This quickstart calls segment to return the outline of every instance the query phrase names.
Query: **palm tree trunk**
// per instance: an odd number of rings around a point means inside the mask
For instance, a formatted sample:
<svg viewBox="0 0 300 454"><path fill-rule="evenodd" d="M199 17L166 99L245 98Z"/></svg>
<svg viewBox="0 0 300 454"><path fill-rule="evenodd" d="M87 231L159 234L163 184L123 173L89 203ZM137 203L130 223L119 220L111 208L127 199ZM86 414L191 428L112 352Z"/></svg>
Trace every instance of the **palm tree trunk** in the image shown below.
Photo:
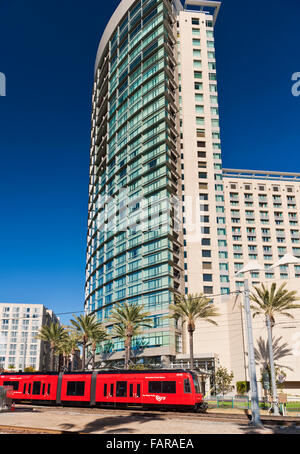
<svg viewBox="0 0 300 454"><path fill-rule="evenodd" d="M92 350L92 369L94 372L95 366L95 357L96 347L93 347Z"/></svg>
<svg viewBox="0 0 300 454"><path fill-rule="evenodd" d="M54 372L55 370L55 358L54 351L55 347L53 347L55 346L51 347L51 371Z"/></svg>
<svg viewBox="0 0 300 454"><path fill-rule="evenodd" d="M131 353L131 336L127 336L125 340L125 369L127 370L129 369L129 365Z"/></svg>
<svg viewBox="0 0 300 454"><path fill-rule="evenodd" d="M190 369L193 370L194 368L194 357L193 340L193 330L191 329L189 329L189 337L190 355Z"/></svg>
<svg viewBox="0 0 300 454"><path fill-rule="evenodd" d="M72 350L71 357L71 372L75 371L74 370L74 358L75 354Z"/></svg>
<svg viewBox="0 0 300 454"><path fill-rule="evenodd" d="M279 414L276 384L276 375L274 361L273 347L272 340L272 332L271 323L269 315L266 315L266 322L268 330L268 341L269 351L270 369L271 375L272 389L272 393L274 408L274 415L276 416L280 415Z"/></svg>

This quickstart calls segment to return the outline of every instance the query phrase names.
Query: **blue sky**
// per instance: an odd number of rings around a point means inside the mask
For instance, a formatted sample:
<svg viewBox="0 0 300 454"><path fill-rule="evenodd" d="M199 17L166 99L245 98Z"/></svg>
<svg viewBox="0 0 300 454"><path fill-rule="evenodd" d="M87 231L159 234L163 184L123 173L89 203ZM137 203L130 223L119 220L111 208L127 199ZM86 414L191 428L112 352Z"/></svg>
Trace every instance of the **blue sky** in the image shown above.
<svg viewBox="0 0 300 454"><path fill-rule="evenodd" d="M80 0L26 0L3 0L0 5L0 72L5 73L7 81L7 97L0 97L0 203L1 211L0 234L0 302L41 303L59 313L83 310L88 186L91 100L94 62L100 38L106 24L119 1ZM300 55L299 0L290 0L287 6L276 0L257 3L233 0L224 0L216 28L216 49L224 167L289 171L300 172L300 158L299 154L300 98L291 96L292 74L300 71ZM67 322L70 316L64 316L61 321Z"/></svg>

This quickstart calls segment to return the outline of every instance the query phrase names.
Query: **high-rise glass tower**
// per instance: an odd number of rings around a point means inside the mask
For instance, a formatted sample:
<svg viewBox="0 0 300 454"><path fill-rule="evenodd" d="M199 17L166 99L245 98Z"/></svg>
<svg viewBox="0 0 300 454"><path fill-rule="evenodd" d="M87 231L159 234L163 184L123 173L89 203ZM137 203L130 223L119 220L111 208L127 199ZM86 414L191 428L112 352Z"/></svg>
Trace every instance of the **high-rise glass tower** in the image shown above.
<svg viewBox="0 0 300 454"><path fill-rule="evenodd" d="M254 272L249 275L250 285L288 280L289 290L299 290L300 263L300 236L299 221L300 201L300 174L223 169L221 148L214 30L221 2L208 0L122 0L104 31L96 58L92 118L85 310L94 313L111 330L110 314L116 303L129 302L143 304L153 320L153 326L134 338L134 355L144 361L165 365L175 360L178 365L188 366L189 350L186 329L168 318L175 294L202 293L214 301L220 314L217 328L198 320L194 336L194 354L196 367L213 369L218 362L234 372L235 380L247 381L246 331L241 308L242 297L237 295L243 288L243 278L235 274L251 260L257 260L266 268L261 274ZM124 361L124 341L115 338L98 348L98 360ZM299 394L299 353L296 349L289 362L288 389ZM297 324L288 327L280 323L276 328L277 335L293 346L298 339ZM257 341L265 325L255 318L253 331Z"/></svg>
<svg viewBox="0 0 300 454"><path fill-rule="evenodd" d="M216 214L223 205L222 200L207 205L208 193L221 183L221 164L213 35L213 29L220 2L191 0L183 6L179 0L122 0L115 11L102 36L96 60L94 85L91 142L85 309L89 313L94 312L110 331L110 314L116 303L140 303L151 315L153 326L134 339L134 355L165 365L183 351L181 327L169 318L169 306L174 300L174 295L188 291L186 269L193 275L197 260L189 263L189 257L198 250L207 267L200 280L196 277L193 291L211 291L209 260L207 253L208 240L217 241L217 230L208 232L207 218ZM117 361L124 357L124 341L116 338L98 348L99 357ZM195 201L201 216L201 226L205 241L187 229L186 207ZM226 260L219 261L226 266Z"/></svg>

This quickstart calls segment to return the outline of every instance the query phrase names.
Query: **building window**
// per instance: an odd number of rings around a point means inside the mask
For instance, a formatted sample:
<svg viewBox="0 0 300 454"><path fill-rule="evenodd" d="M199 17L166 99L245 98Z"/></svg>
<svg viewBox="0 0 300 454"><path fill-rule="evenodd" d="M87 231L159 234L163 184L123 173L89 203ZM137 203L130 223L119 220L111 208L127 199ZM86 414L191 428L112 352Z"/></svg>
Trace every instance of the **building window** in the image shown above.
<svg viewBox="0 0 300 454"><path fill-rule="evenodd" d="M210 262L203 262L202 264L202 268L207 270L208 269L212 269L212 263Z"/></svg>
<svg viewBox="0 0 300 454"><path fill-rule="evenodd" d="M211 257L211 251L209 250L202 250L202 257Z"/></svg>

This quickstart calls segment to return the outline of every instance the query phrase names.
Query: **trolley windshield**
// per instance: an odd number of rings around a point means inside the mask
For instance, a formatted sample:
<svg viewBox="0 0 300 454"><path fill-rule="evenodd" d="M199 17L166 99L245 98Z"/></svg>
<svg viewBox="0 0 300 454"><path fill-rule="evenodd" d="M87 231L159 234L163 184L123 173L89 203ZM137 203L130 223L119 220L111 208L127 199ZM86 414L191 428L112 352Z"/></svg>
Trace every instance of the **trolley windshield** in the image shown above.
<svg viewBox="0 0 300 454"><path fill-rule="evenodd" d="M200 388L199 380L197 375L195 373L191 373L192 376L195 389L195 393L198 394L200 394L201 393Z"/></svg>

